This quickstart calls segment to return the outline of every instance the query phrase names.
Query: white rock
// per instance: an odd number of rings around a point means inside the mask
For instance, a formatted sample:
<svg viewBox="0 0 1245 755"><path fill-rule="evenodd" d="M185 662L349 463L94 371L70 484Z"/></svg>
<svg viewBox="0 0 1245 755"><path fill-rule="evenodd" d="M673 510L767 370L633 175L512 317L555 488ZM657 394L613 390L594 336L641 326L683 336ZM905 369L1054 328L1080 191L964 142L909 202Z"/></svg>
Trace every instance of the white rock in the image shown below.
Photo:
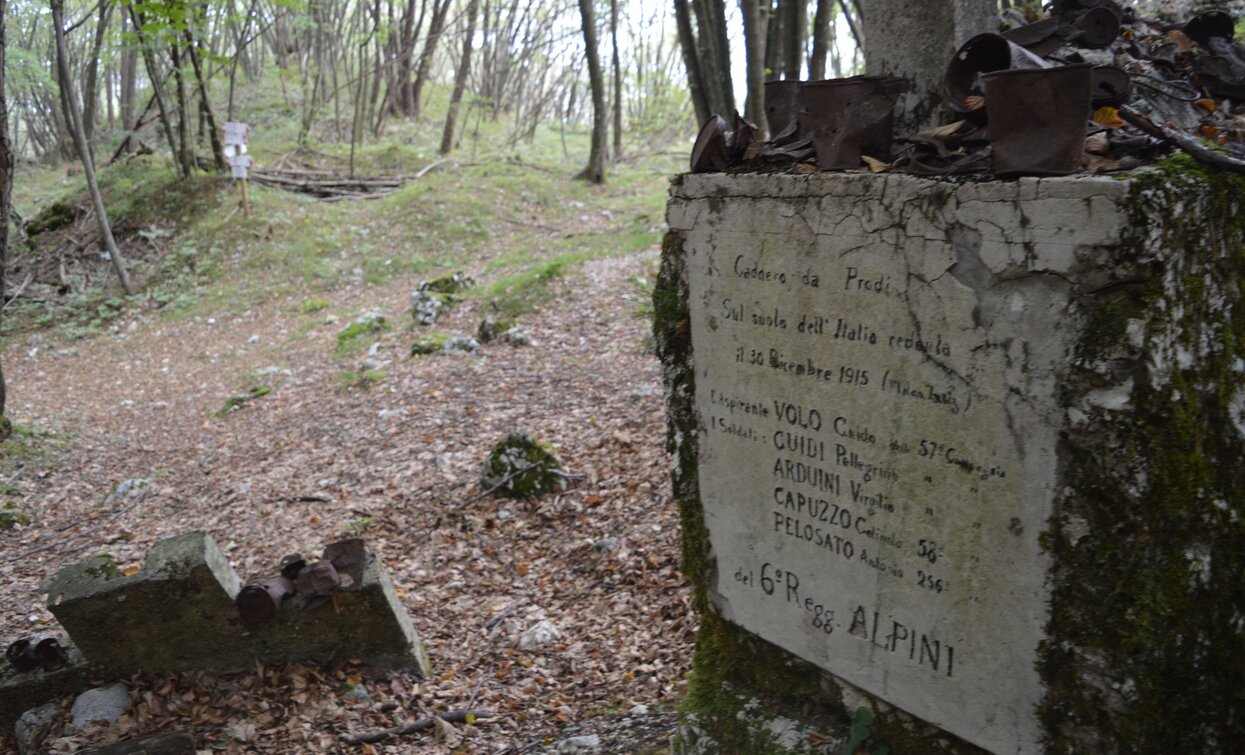
<svg viewBox="0 0 1245 755"><path fill-rule="evenodd" d="M48 704L41 707L23 712L14 726L14 738L20 755L24 755L28 752L37 752L39 743L47 729L62 715L61 709L53 704Z"/></svg>
<svg viewBox="0 0 1245 755"><path fill-rule="evenodd" d="M649 715L650 711L649 707L644 704L638 704L629 709L628 715L633 716L644 716Z"/></svg>
<svg viewBox="0 0 1245 755"><path fill-rule="evenodd" d="M91 722L115 723L120 717L130 710L132 704L128 690L123 683L115 683L86 691L77 697L72 706L73 725L81 727Z"/></svg>
<svg viewBox="0 0 1245 755"><path fill-rule="evenodd" d="M518 641L518 645L520 649L528 650L560 639L560 633L554 624L547 619L543 619L521 634Z"/></svg>
<svg viewBox="0 0 1245 755"><path fill-rule="evenodd" d="M561 753L570 753L593 752L598 751L601 745L600 738L597 734L572 737L562 741L556 747L556 752Z"/></svg>

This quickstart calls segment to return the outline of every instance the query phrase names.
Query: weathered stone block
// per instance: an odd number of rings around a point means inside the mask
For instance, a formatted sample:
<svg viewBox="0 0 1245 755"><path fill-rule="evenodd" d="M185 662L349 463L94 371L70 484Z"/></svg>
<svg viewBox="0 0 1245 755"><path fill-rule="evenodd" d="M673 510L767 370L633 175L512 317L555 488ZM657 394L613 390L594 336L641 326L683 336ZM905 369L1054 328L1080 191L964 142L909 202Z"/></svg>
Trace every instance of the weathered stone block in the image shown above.
<svg viewBox="0 0 1245 755"><path fill-rule="evenodd" d="M233 600L239 588L238 577L211 537L200 531L158 542L149 552L143 569L134 575L113 577L98 559L65 568L55 576L49 587L48 606L90 663L101 668L121 672L235 668L245 666L251 659Z"/></svg>
<svg viewBox="0 0 1245 755"><path fill-rule="evenodd" d="M239 579L211 537L200 531L158 542L149 553L142 570L132 576L114 576L99 558L61 570L49 586L49 607L92 665L113 672L231 669L247 667L255 661L324 661L334 657L358 658L371 663L414 664L424 676L430 671L427 657L385 568L373 552L367 555L360 590L342 593L310 611L286 606L273 621L249 624L241 619L234 601L239 591Z"/></svg>
<svg viewBox="0 0 1245 755"><path fill-rule="evenodd" d="M89 684L94 674L98 674L98 670L92 668L71 640L62 640L61 644L66 653L67 661L64 666L54 671L36 670L20 674L8 664L0 662L0 727L9 728L22 713L58 696L82 689Z"/></svg>
<svg viewBox="0 0 1245 755"><path fill-rule="evenodd" d="M699 750L782 752L763 716L816 722L811 709L843 722L840 694L877 706L873 738L899 752L1045 752L1231 751L1245 745L1244 629L1245 445L1245 180L1196 171L1178 162L1131 177L940 181L901 175L696 175L675 182L655 302L655 331L666 379L675 493L682 510L685 571L695 586L702 624L686 712L695 719Z"/></svg>
<svg viewBox="0 0 1245 755"><path fill-rule="evenodd" d="M245 643L259 659L267 661L327 660L334 657L360 658L372 663L415 664L423 676L430 674L430 666L421 642L397 594L387 571L375 553L369 552L366 558L360 591L338 593L336 606L331 600L309 610L290 608L280 611L273 621L242 625Z"/></svg>

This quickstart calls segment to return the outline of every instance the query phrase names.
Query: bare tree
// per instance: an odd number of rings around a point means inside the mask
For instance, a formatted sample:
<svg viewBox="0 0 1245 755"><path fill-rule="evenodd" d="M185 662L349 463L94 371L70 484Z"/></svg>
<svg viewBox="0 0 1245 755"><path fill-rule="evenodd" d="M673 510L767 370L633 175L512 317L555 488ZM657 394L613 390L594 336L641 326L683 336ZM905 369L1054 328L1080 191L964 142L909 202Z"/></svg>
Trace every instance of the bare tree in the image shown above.
<svg viewBox="0 0 1245 755"><path fill-rule="evenodd" d="M450 101L439 151L443 155L449 154L453 147L456 120L464 91L471 63L471 56L476 17L478 10L479 0L470 0L466 13L466 28L463 38L463 45L453 90Z"/></svg>
<svg viewBox="0 0 1245 755"><path fill-rule="evenodd" d="M79 112L67 58L64 30L63 0L51 0L57 64L66 110L65 114L81 161L96 214L100 233L114 268L127 295L132 295L134 291L124 260L112 234L107 215L97 181L92 158L82 125L82 118ZM7 226L7 212L5 216Z"/></svg>
<svg viewBox="0 0 1245 755"><path fill-rule="evenodd" d="M597 42L596 23L592 0L579 0L584 41L588 65L591 94L593 106L593 122L589 163L576 177L597 184L605 183L605 164L608 136L608 117L604 79Z"/></svg>
<svg viewBox="0 0 1245 755"><path fill-rule="evenodd" d="M4 298L7 293L5 283L7 267L8 235L14 164L13 155L9 138L9 124L7 102L5 88L5 66L0 65L0 318L2 318L3 306L6 302ZM6 386L2 364L0 364L0 441L11 435L12 425L6 414ZM7 0L0 0L0 51L7 49L6 44L6 30Z"/></svg>

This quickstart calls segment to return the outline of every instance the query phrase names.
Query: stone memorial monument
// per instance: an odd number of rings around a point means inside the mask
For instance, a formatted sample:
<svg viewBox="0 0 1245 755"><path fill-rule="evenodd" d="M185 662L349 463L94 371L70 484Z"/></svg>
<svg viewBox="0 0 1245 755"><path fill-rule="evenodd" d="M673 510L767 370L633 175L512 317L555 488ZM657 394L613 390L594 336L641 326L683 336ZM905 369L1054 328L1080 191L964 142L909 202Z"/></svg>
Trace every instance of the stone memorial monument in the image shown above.
<svg viewBox="0 0 1245 755"><path fill-rule="evenodd" d="M1245 516L1245 276L1245 181L1207 173L1180 159L1125 179L1089 177L958 181L866 174L702 174L675 179L654 326L666 376L675 492L684 517L684 569L694 585L702 624L677 752L841 752L842 744L819 735L862 705L874 709L873 740L895 752L1040 752L1231 751L1245 742L1245 593L1242 588Z"/></svg>

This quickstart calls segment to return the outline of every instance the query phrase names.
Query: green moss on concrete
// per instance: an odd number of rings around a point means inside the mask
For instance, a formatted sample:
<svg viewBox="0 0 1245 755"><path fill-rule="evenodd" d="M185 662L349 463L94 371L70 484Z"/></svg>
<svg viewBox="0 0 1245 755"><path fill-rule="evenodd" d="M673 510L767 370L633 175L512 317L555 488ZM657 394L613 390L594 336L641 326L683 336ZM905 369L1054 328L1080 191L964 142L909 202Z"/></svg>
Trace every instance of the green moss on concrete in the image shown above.
<svg viewBox="0 0 1245 755"><path fill-rule="evenodd" d="M1076 367L1084 378L1068 385L1068 400L1073 402L1108 374L1113 385L1132 379L1131 407L1119 412L1095 411L1085 430L1067 433L1062 450L1068 472L1056 524L1046 538L1056 563L1051 622L1040 668L1050 690L1040 711L1052 752L1245 752L1245 491L1245 444L1231 412L1243 389L1245 329L1245 180L1179 158L1135 179L1130 202L1131 236L1125 242L1120 277L1131 281L1126 294L1083 298L1090 327L1078 350ZM1125 342L1130 320L1144 331L1144 357Z"/></svg>
<svg viewBox="0 0 1245 755"><path fill-rule="evenodd" d="M693 585L693 603L701 620L688 692L680 711L684 724L678 747L704 752L783 753L763 724L776 718L788 718L814 729L819 722L840 727L846 718L834 695L826 694L824 676L818 668L719 617L709 599L715 567L699 495L697 422L695 411L695 386L682 233L671 231L665 235L661 265L653 291L653 332L657 353L663 365L668 421L667 450L674 455L673 490L680 512L682 531L681 570Z"/></svg>

